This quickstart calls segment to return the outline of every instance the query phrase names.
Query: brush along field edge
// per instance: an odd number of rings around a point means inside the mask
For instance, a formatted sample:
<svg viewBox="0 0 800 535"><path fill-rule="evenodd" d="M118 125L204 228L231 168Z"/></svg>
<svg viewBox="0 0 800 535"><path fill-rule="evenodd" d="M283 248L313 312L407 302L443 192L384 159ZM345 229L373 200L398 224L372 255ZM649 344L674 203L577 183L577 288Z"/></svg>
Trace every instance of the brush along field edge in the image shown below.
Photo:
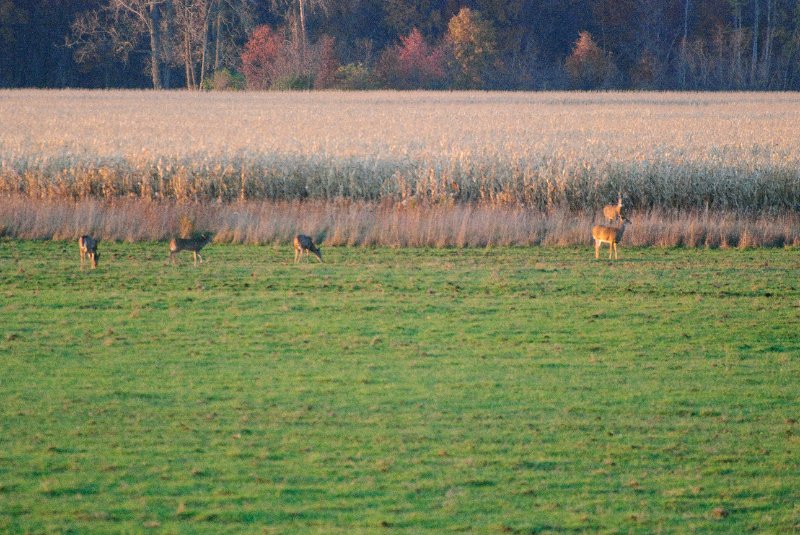
<svg viewBox="0 0 800 535"><path fill-rule="evenodd" d="M106 241L166 241L184 234L187 220L197 232L213 232L215 243L288 244L300 232L327 246L348 245L403 247L477 247L511 245L538 245L553 246L588 245L592 243L591 227L603 222L600 213L574 213L564 210L542 212L519 206L470 205L458 204L411 205L346 201L277 201L225 203L182 203L147 201L127 198L110 201L91 200L41 200L33 202L26 197L0 197L0 236L21 239L75 240L86 233ZM653 210L645 212L630 212L631 225L626 230L622 246L749 247L776 247L800 245L800 214L742 216L730 211L682 211Z"/></svg>

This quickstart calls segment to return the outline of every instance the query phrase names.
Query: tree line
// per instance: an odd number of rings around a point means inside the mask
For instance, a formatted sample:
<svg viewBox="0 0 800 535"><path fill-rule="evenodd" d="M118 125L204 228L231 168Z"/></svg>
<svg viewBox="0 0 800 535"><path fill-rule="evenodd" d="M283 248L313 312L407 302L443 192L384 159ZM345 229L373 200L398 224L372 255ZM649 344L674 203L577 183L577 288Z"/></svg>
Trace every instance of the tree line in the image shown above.
<svg viewBox="0 0 800 535"><path fill-rule="evenodd" d="M47 87L231 89L384 88L546 90L550 89L800 90L800 2L794 0L461 0L0 0L0 87Z"/></svg>

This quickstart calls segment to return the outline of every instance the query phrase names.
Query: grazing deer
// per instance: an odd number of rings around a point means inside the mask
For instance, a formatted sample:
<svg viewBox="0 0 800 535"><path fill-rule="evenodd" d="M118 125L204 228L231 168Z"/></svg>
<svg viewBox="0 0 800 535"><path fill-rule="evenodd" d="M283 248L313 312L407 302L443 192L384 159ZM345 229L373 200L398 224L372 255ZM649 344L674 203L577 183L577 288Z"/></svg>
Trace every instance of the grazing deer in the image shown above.
<svg viewBox="0 0 800 535"><path fill-rule="evenodd" d="M321 263L323 261L320 249L313 242L312 238L306 235L298 234L294 239L295 259L295 263L298 262L304 251L307 258L310 252L314 254Z"/></svg>
<svg viewBox="0 0 800 535"><path fill-rule="evenodd" d="M618 198L618 203L614 205L606 205L603 209L603 213L606 219L613 223L618 219L623 219L622 212L622 196L620 191Z"/></svg>
<svg viewBox="0 0 800 535"><path fill-rule="evenodd" d="M592 235L595 241L595 247L596 259L599 258L599 251L601 244L606 243L610 244L609 259L611 259L612 250L616 260L617 258L617 245L622 239L626 226L631 222L623 217L621 227L614 227L602 225L597 225L592 228Z"/></svg>
<svg viewBox="0 0 800 535"><path fill-rule="evenodd" d="M192 238L188 239L176 238L171 240L169 244L170 254L170 261L175 265L177 253L184 250L193 252L194 258L194 265L197 266L197 259L200 258L200 263L204 262L199 252L204 247L211 241L212 236L209 232L204 234L201 234L199 238Z"/></svg>
<svg viewBox="0 0 800 535"><path fill-rule="evenodd" d="M92 269L96 269L100 255L96 248L100 240L93 239L90 235L84 235L79 238L78 242L81 262L81 269L84 269L86 257L88 257L90 261Z"/></svg>

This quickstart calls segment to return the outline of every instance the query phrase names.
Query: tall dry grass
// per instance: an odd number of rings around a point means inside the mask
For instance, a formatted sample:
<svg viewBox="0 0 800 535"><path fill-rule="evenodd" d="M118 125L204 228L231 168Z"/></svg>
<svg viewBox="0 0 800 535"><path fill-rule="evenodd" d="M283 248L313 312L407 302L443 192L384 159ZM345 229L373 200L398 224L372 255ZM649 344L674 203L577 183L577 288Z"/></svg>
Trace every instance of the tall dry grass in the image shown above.
<svg viewBox="0 0 800 535"><path fill-rule="evenodd" d="M177 203L173 201L152 201L128 198L109 201L93 199L47 199L32 203L25 197L4 198L0 206L0 236L24 239L72 240L87 233L104 240L135 241L166 240L182 233L188 220L195 231L214 231L216 242L256 244L287 244L298 231L308 234L328 245L379 245L393 247L476 247L510 245L590 245L591 227L602 219L599 214L571 212L567 210L542 212L519 206L502 206L451 204L403 206L395 203L358 201L249 201L233 203ZM624 244L638 246L743 247L800 245L800 214L742 216L733 212L681 212L657 210L629 214L633 223L625 233Z"/></svg>
<svg viewBox="0 0 800 535"><path fill-rule="evenodd" d="M113 199L122 197L199 202L229 202L245 200L348 200L480 204L507 210L516 205L543 211L593 212L623 192L629 206L638 210L731 212L742 215L779 214L800 205L800 95L791 93L468 93L385 92L363 93L219 93L92 91L25 91L0 91L0 195L21 195L34 199Z"/></svg>

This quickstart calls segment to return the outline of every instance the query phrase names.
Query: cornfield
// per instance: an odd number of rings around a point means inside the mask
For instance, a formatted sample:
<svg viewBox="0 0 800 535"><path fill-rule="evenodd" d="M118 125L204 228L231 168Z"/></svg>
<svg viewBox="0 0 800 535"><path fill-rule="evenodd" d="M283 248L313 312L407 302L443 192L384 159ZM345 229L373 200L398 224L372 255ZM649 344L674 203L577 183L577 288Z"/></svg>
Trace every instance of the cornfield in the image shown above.
<svg viewBox="0 0 800 535"><path fill-rule="evenodd" d="M478 203L523 206L539 210L594 211L622 191L631 209L723 209L745 214L789 210L800 202L800 95L757 93L448 93L404 92L238 93L42 91L0 91L0 194L19 194L33 198L103 198L128 197L201 201L336 199Z"/></svg>
<svg viewBox="0 0 800 535"><path fill-rule="evenodd" d="M706 245L773 245L797 243L796 215L800 194L800 95L787 93L451 93L413 92L203 93L135 91L24 91L0 91L0 198L4 199L0 232L13 236L69 236L92 230L116 239L162 239L177 231L177 214L192 211L196 228L213 227L221 240L263 242L287 240L296 227L309 227L336 243L380 243L390 245L447 245L583 243L601 207L623 194L626 211L650 223L646 230L630 231L631 240L647 243ZM153 217L121 226L109 221L57 215L85 210L122 220L120 207ZM25 216L36 210L37 231L25 231ZM293 219L283 227L261 222L259 218ZM679 229L670 240L662 238L668 228Z"/></svg>

